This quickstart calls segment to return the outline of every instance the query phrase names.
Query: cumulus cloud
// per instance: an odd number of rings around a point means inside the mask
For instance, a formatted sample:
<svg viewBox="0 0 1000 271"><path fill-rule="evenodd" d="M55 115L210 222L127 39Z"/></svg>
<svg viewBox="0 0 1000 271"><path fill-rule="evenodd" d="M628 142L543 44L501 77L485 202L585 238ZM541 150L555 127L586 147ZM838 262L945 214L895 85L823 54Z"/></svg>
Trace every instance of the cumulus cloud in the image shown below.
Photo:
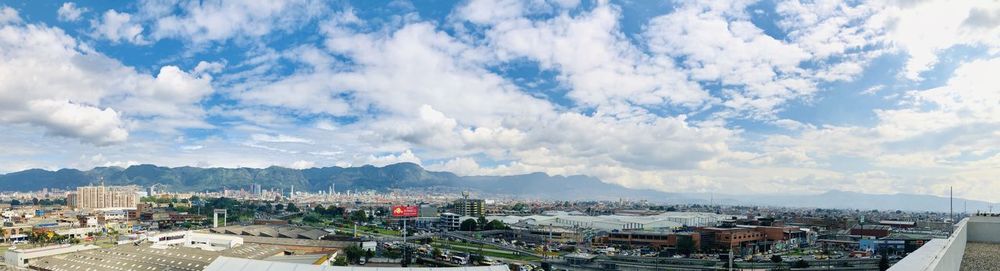
<svg viewBox="0 0 1000 271"><path fill-rule="evenodd" d="M422 163L420 158L417 157L411 150L407 149L401 153L396 154L392 154L392 153L379 156L373 155L369 155L367 159L365 160L365 164L376 166L382 166L399 163L406 162L418 164L418 165Z"/></svg>
<svg viewBox="0 0 1000 271"><path fill-rule="evenodd" d="M905 67L904 74L908 79L920 80L920 73L929 69L938 62L938 55L941 51L957 45L980 46L987 48L995 54L1000 48L1000 27L977 27L995 23L992 16L1000 12L995 2L987 1L964 0L962 1L922 1L909 5L889 6L887 12L889 17L892 21L891 29L888 33L888 37L891 42L906 52L910 56ZM931 16L934 20L927 20Z"/></svg>
<svg viewBox="0 0 1000 271"><path fill-rule="evenodd" d="M17 10L6 6L0 6L0 24L17 23L22 21Z"/></svg>
<svg viewBox="0 0 1000 271"><path fill-rule="evenodd" d="M304 169L311 168L315 167L315 162L302 160L298 160L289 165L290 168L297 169Z"/></svg>
<svg viewBox="0 0 1000 271"><path fill-rule="evenodd" d="M281 134L275 135L257 134L253 134L251 137L252 140L260 142L275 143L312 143L312 141L307 139Z"/></svg>
<svg viewBox="0 0 1000 271"><path fill-rule="evenodd" d="M71 2L64 2L57 11L58 19L62 21L67 21L71 22L78 21L83 13L84 13L90 10L86 8L82 8L78 7L75 3Z"/></svg>
<svg viewBox="0 0 1000 271"><path fill-rule="evenodd" d="M46 100L32 100L27 103L27 107L22 111L10 112L0 119L7 122L23 122L30 123L48 128L48 132L54 135L78 138L101 145L121 142L127 139L128 131L123 128L122 122L117 112L109 108L103 110L95 107L73 104L68 101Z"/></svg>
<svg viewBox="0 0 1000 271"><path fill-rule="evenodd" d="M84 46L58 28L30 24L21 26L10 25L0 26L0 60L9 65L0 65L0 78L5 78L0 86L0 111L4 112L3 123L25 123L40 127L54 135L78 138L83 141L101 145L121 142L127 138L130 129L150 129L171 130L178 127L206 127L200 119L200 108L193 104L212 91L208 78L196 78L172 66L164 66L155 77L137 71ZM130 120L135 117L145 118L142 123L134 123Z"/></svg>
<svg viewBox="0 0 1000 271"><path fill-rule="evenodd" d="M543 69L550 69L561 73L560 80L570 86L569 97L586 106L598 107L606 111L620 110L622 102L654 106L661 106L667 104L695 107L711 101L712 97L698 85L687 80L687 76L676 69L672 59L655 57L645 54L625 37L619 26L620 10L601 1L597 7L587 12L574 16L563 12L551 19L536 21L523 17L493 22L487 25L486 37L499 59L505 61L513 61L524 58L538 62ZM470 17L473 22L479 21L474 17Z"/></svg>
<svg viewBox="0 0 1000 271"><path fill-rule="evenodd" d="M292 30L309 21L326 11L325 2L311 0L234 2L230 1L202 1L190 0L171 3L160 1L143 1L140 6L141 14L144 18L152 22L153 26L151 35L154 39L175 38L194 43L201 43L213 41L223 41L232 38L253 38L266 35L276 30Z"/></svg>
<svg viewBox="0 0 1000 271"><path fill-rule="evenodd" d="M143 36L143 27L133 19L132 15L128 13L121 13L113 9L105 12L101 18L92 22L95 36L107 39L114 43L125 42L136 44L148 44L149 42Z"/></svg>

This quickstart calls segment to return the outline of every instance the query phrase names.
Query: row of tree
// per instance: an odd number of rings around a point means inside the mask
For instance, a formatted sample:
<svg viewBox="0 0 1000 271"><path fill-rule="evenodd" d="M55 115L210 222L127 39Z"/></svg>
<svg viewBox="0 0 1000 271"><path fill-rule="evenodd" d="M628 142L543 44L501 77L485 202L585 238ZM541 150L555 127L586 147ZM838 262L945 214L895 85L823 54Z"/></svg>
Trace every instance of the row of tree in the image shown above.
<svg viewBox="0 0 1000 271"><path fill-rule="evenodd" d="M463 231L495 230L502 230L510 228L501 221L495 219L489 222L485 217L482 216L477 219L467 219L463 221L460 225L460 230Z"/></svg>
<svg viewBox="0 0 1000 271"><path fill-rule="evenodd" d="M56 199L44 199L32 198L30 202L27 201L23 202L18 199L12 199L11 201L5 202L12 206L29 205L27 204L34 205L48 206L57 205L66 205L66 201L64 198Z"/></svg>

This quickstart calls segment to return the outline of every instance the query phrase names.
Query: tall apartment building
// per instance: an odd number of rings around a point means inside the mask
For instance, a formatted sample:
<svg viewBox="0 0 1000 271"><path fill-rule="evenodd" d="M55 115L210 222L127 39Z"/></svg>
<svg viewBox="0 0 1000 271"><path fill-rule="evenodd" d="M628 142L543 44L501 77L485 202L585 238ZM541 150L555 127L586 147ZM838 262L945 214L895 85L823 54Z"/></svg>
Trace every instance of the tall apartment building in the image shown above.
<svg viewBox="0 0 1000 271"><path fill-rule="evenodd" d="M250 188L252 196L257 197L262 197L263 193L262 192L262 186L258 184L250 184Z"/></svg>
<svg viewBox="0 0 1000 271"><path fill-rule="evenodd" d="M137 197L137 188L133 186L108 186L101 185L97 186L87 186L77 187L76 192L71 192L67 197L70 207L82 209L106 209L110 208L121 209L128 209L135 208L138 202Z"/></svg>
<svg viewBox="0 0 1000 271"><path fill-rule="evenodd" d="M485 201L481 199L472 199L464 198L458 200L455 202L456 208L457 213L462 216L480 217L486 215L485 208Z"/></svg>

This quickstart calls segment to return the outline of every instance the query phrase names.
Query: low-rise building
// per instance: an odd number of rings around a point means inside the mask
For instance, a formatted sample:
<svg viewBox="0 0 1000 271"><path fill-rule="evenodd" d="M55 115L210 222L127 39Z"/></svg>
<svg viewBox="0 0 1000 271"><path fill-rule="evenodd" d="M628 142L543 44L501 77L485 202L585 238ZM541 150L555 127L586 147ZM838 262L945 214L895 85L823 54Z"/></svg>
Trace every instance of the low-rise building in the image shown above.
<svg viewBox="0 0 1000 271"><path fill-rule="evenodd" d="M849 230L851 235L867 236L871 237L880 238L888 236L891 232L891 227L884 225L856 225Z"/></svg>
<svg viewBox="0 0 1000 271"><path fill-rule="evenodd" d="M28 266L33 260L44 257L68 253L71 253L100 248L92 245L57 245L51 246L28 249L11 249L5 252L4 257L5 263L10 266L22 267L23 268Z"/></svg>

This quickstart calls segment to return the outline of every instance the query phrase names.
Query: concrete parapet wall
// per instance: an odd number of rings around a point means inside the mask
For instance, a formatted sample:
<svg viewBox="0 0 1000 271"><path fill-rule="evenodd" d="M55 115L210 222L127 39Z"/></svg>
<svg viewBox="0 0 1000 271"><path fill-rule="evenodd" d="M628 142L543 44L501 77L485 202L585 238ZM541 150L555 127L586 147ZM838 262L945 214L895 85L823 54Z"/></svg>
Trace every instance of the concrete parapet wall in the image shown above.
<svg viewBox="0 0 1000 271"><path fill-rule="evenodd" d="M984 216L974 216L969 218L968 233L968 241L972 242L995 243L1000 243L1000 217Z"/></svg>
<svg viewBox="0 0 1000 271"><path fill-rule="evenodd" d="M955 230L948 239L933 239L925 244L891 267L889 271L945 271L960 270L961 264L969 234L968 224L970 219L965 219L956 225Z"/></svg>

